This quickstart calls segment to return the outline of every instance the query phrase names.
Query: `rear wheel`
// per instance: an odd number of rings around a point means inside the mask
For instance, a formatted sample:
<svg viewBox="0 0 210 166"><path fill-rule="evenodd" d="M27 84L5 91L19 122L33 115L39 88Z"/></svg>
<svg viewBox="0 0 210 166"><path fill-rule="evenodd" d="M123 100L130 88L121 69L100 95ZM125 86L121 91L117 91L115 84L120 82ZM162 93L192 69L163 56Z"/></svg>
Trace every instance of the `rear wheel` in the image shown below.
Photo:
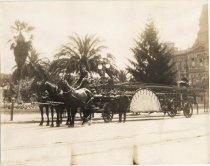
<svg viewBox="0 0 210 166"><path fill-rule="evenodd" d="M187 102L184 104L183 113L186 118L190 118L192 116L193 112L193 107L191 103L189 102Z"/></svg>
<svg viewBox="0 0 210 166"><path fill-rule="evenodd" d="M113 116L113 109L111 104L109 103L105 103L103 108L104 108L102 115L104 122L108 123L109 122L112 120Z"/></svg>

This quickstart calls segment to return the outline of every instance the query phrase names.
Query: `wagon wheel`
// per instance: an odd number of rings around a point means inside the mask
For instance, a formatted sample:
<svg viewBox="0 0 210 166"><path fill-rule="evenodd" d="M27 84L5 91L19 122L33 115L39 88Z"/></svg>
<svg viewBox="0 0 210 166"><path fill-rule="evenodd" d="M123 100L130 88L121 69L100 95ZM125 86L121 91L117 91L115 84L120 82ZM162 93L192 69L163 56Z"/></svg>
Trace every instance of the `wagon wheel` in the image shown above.
<svg viewBox="0 0 210 166"><path fill-rule="evenodd" d="M193 112L193 108L191 103L190 102L186 102L184 105L183 109L183 113L186 118L190 118L192 116Z"/></svg>
<svg viewBox="0 0 210 166"><path fill-rule="evenodd" d="M110 103L105 103L103 107L104 111L103 109L102 115L104 122L108 123L109 122L112 120L113 116L113 109Z"/></svg>
<svg viewBox="0 0 210 166"><path fill-rule="evenodd" d="M173 100L171 101L169 101L168 106L168 112L167 112L170 117L174 117L177 113L177 108L176 108Z"/></svg>

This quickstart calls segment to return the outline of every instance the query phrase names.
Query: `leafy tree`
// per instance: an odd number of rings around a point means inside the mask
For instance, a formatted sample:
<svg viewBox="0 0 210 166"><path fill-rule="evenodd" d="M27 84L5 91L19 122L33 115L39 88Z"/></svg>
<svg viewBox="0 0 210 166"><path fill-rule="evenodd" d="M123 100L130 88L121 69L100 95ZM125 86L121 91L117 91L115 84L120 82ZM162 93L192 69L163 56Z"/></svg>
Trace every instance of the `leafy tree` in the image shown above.
<svg viewBox="0 0 210 166"><path fill-rule="evenodd" d="M57 75L60 73L64 73L69 74L76 73L80 76L78 82L77 80L77 84L80 84L82 79L88 75L88 73L92 74L93 73L100 73L100 70L98 70L98 65L100 64L104 64L105 62L104 58L102 58L101 53L104 48L106 48L102 43L102 42L99 38L94 35L87 35L83 38L78 35L79 34L75 34L71 36L69 36L69 42L61 46L61 47L58 52L55 56L57 59L53 61L51 65L50 66L50 70L49 70L53 75ZM114 68L111 64L111 63L110 59L106 58L106 63L110 63L110 70Z"/></svg>
<svg viewBox="0 0 210 166"><path fill-rule="evenodd" d="M57 59L53 62L51 66L51 70L56 72L65 70L68 73L76 72L78 73L84 68L89 72L96 72L97 67L94 65L96 65L98 61L100 61L101 57L99 53L106 47L102 45L101 44L101 40L93 35L87 35L83 38L82 38L77 34L72 35L74 36L69 36L69 42L61 46L61 47L58 52L55 56Z"/></svg>
<svg viewBox="0 0 210 166"><path fill-rule="evenodd" d="M14 25L10 27L12 28L11 29L14 34L11 40L9 40L10 44L10 49L13 50L15 58L15 61L17 66L19 77L18 79L22 79L22 68L24 65L29 54L30 48L31 48L31 44L33 36L31 34L30 36L27 40L26 37L24 37L23 33L27 33L31 32L34 28L30 26L25 22L24 22L17 20L16 20Z"/></svg>
<svg viewBox="0 0 210 166"><path fill-rule="evenodd" d="M159 84L167 84L167 85L176 83L175 82L175 77L176 71L174 71L174 64L172 61L172 50L169 49L166 44L160 42L159 40L157 31L154 24L152 20L150 20L146 25L145 31L137 38L135 47L131 49L134 55L134 60L129 59L131 66L126 68L130 74L131 73L136 81Z"/></svg>
<svg viewBox="0 0 210 166"><path fill-rule="evenodd" d="M25 79L34 79L39 81L40 80L46 80L48 77L48 73L49 63L50 63L48 59L46 58L41 59L39 58L39 54L33 47L30 51L25 63L22 69L23 73L22 77ZM18 79L18 70L17 66L14 67L16 68L15 71L13 73L13 81L19 80Z"/></svg>
<svg viewBox="0 0 210 166"><path fill-rule="evenodd" d="M9 74L0 74L0 87L3 87L7 85L7 83L8 85L11 79L11 75Z"/></svg>
<svg viewBox="0 0 210 166"><path fill-rule="evenodd" d="M10 44L10 49L13 50L17 67L16 73L18 76L17 78L20 85L20 80L22 79L23 75L23 67L29 54L29 51L31 47L31 44L33 37L30 33L34 28L33 27L28 25L27 23L22 21L16 20L14 25L10 27L12 28L11 29L14 34L11 40L9 40ZM18 87L18 101L20 98L20 90ZM27 35L29 35L28 38L27 40ZM25 36L23 35L25 32Z"/></svg>
<svg viewBox="0 0 210 166"><path fill-rule="evenodd" d="M26 74L27 77L36 79L37 80L46 80L48 77L48 73L49 63L50 63L49 59L45 58L40 59L39 57L39 53L33 48L32 48L28 57L28 60L26 62L26 66L25 64L24 70Z"/></svg>
<svg viewBox="0 0 210 166"><path fill-rule="evenodd" d="M119 70L118 75L118 81L121 83L127 82L128 81L127 74L128 74L127 71L123 70Z"/></svg>

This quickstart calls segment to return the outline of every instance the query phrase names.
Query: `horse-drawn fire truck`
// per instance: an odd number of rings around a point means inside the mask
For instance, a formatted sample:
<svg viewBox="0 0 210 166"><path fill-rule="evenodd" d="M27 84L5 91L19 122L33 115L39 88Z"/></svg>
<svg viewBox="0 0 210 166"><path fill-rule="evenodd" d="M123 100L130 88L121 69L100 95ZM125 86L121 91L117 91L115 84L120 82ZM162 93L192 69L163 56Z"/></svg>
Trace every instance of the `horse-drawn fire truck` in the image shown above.
<svg viewBox="0 0 210 166"><path fill-rule="evenodd" d="M183 111L183 113L186 118L190 118L193 113L193 104L197 105L196 98L194 91L194 89L187 87L168 86L162 85L146 84L140 83L130 84L127 83L123 84L115 84L112 90L107 91L105 86L102 88L103 90L94 95L87 104L87 107L91 109L95 113L102 113L102 116L105 122L110 122L112 119L114 114L119 114L126 111L126 112L141 113L146 113L161 112L165 114L167 113L170 117L174 117L177 113ZM129 103L119 101L124 97L127 97L129 102ZM120 110L119 105L125 105L125 110ZM101 89L98 86L97 89Z"/></svg>
<svg viewBox="0 0 210 166"><path fill-rule="evenodd" d="M76 109L80 110L81 118L84 112L87 116L87 112L96 113L101 113L103 118L105 122L110 122L113 118L114 114L119 114L119 121L122 121L122 116L124 122L126 118L126 113L131 112L136 114L145 113L154 113L154 112L167 114L171 117L173 117L178 113L182 112L186 118L192 117L194 105L197 105L195 91L191 88L183 86L173 86L159 85L139 83L131 83L111 84L111 87L103 84L102 85L90 86L88 89L84 88L77 90L72 87L68 85L67 81L63 81L63 93L61 96L56 93L59 91L59 87L50 83L45 83L45 89L48 85L48 88L47 88L51 95L52 100L54 95L61 100L56 100L50 101L50 106L56 103L56 107L63 105L68 107L72 109L72 113ZM84 101L80 100L80 92L84 93L86 91ZM59 121L59 117L57 114L57 124ZM71 103L66 97L65 99L66 95L71 101ZM74 120L75 112L73 116L73 122ZM82 118L84 123L85 118ZM91 88L91 91L87 90ZM40 103L41 106L44 103Z"/></svg>

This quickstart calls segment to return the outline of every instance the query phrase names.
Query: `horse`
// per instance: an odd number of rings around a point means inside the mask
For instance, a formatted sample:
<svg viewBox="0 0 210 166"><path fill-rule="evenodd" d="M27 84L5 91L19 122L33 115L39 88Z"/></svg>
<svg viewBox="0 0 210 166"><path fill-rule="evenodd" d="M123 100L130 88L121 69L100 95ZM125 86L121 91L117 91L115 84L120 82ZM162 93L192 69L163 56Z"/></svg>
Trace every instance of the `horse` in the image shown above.
<svg viewBox="0 0 210 166"><path fill-rule="evenodd" d="M44 86L45 90L49 93L49 97L52 103L51 102L52 106L51 109L52 119L51 123L52 123L51 125L53 128L54 124L53 116L54 112L54 108L55 108L57 116L56 125L56 127L60 127L60 125L62 122L62 115L64 111L65 107L66 108L64 104L63 98L60 94L60 90L57 85L54 84L47 81L44 84Z"/></svg>
<svg viewBox="0 0 210 166"><path fill-rule="evenodd" d="M119 96L118 99L117 108L119 111L119 121L121 124L122 120L122 115L123 117L123 122L127 121L126 120L126 114L128 110L130 102L128 97L126 96Z"/></svg>
<svg viewBox="0 0 210 166"><path fill-rule="evenodd" d="M42 103L43 104L39 104L39 108L41 115L41 120L39 124L41 126L43 125L44 121L44 110L45 108L47 118L47 122L46 126L49 126L49 121L50 123L49 116L49 105L45 103L48 101L49 101L49 97L47 93L44 89L42 89L43 84L40 82L38 82L34 81L31 86L31 90L34 91L37 96L37 101L38 103Z"/></svg>
<svg viewBox="0 0 210 166"><path fill-rule="evenodd" d="M88 118L91 114L91 110L85 108L86 103L90 100L91 96L91 91L85 88L78 89L74 89L74 88L70 86L66 80L61 80L58 85L61 90L62 88L63 94L62 92L63 98L63 100L67 109L67 111L69 119L68 119L70 122L69 127L74 127L74 123L76 112L77 114L77 109L79 108L83 111L84 115L83 121L82 124L86 124L84 123L88 121Z"/></svg>

